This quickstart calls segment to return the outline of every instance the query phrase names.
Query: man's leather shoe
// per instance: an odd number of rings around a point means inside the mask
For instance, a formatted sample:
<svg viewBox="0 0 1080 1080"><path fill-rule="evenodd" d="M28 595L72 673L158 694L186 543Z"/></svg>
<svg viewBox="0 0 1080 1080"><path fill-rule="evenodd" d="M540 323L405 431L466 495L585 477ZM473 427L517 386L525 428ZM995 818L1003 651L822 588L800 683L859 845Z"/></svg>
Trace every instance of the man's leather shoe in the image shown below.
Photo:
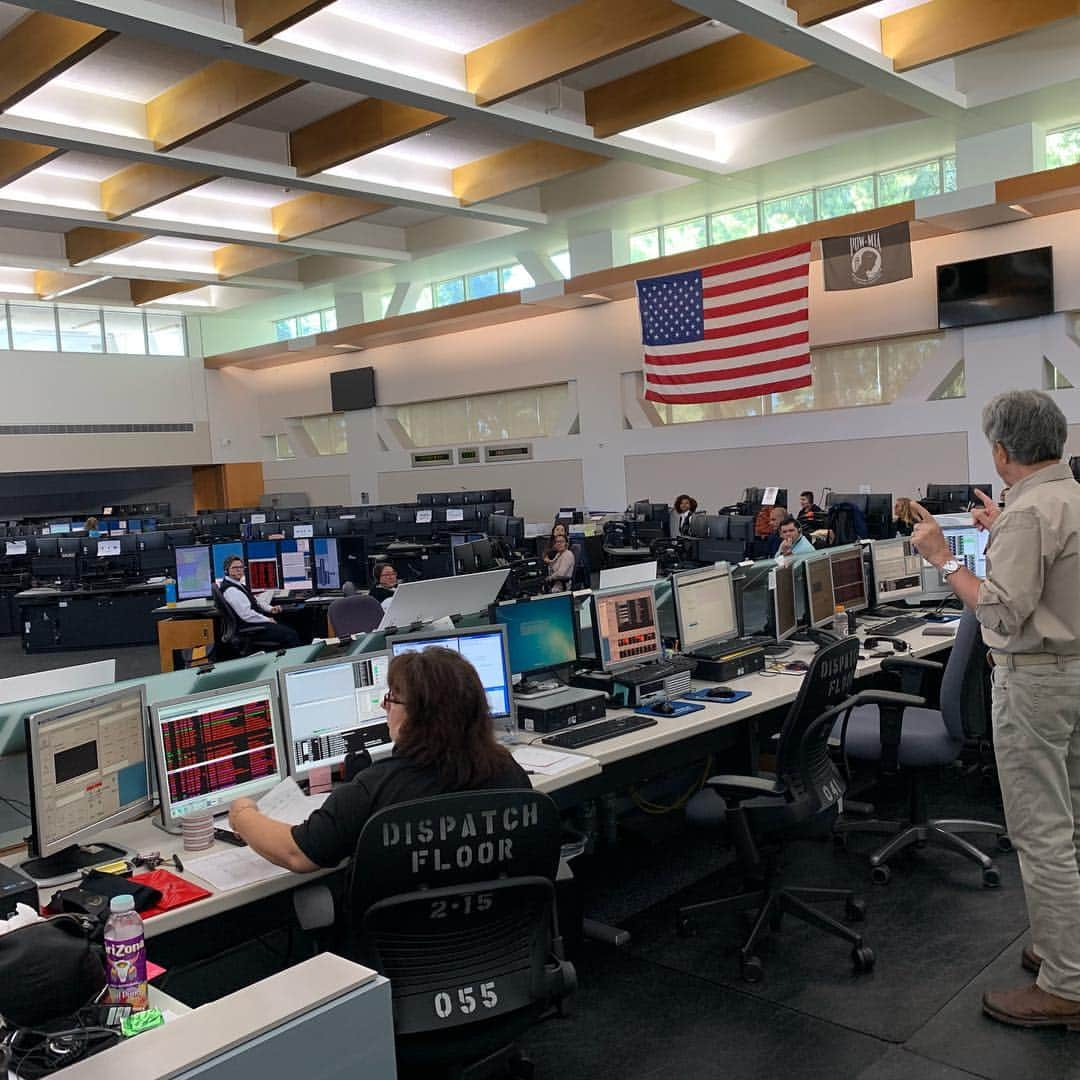
<svg viewBox="0 0 1080 1080"><path fill-rule="evenodd" d="M1041 967L1042 959L1035 953L1033 946L1025 946L1022 951L1022 967L1033 974L1037 975Z"/></svg>
<svg viewBox="0 0 1080 1080"><path fill-rule="evenodd" d="M1027 1028L1064 1026L1071 1030L1080 1031L1080 1001L1069 1000L1047 992L1034 984L1008 991L987 992L983 996L983 1011L999 1022Z"/></svg>

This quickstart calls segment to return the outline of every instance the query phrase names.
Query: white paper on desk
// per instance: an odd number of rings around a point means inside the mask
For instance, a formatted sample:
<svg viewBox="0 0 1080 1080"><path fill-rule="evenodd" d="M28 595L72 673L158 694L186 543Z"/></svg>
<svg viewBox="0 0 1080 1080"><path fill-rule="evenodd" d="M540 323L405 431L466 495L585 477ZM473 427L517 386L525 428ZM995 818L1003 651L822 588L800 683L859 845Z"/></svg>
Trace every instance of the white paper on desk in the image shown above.
<svg viewBox="0 0 1080 1080"><path fill-rule="evenodd" d="M198 859L186 861L187 870L221 892L254 884L289 873L288 869L272 864L250 848L230 847Z"/></svg>
<svg viewBox="0 0 1080 1080"><path fill-rule="evenodd" d="M549 750L533 746L514 746L511 751L514 758L522 768L531 773L552 776L565 772L581 764L584 760L582 756Z"/></svg>
<svg viewBox="0 0 1080 1080"><path fill-rule="evenodd" d="M267 589L256 594L256 598L259 604L268 608L272 606L275 598L275 590L271 589Z"/></svg>
<svg viewBox="0 0 1080 1080"><path fill-rule="evenodd" d="M19 541L10 541L6 541L5 554L9 556L27 555L27 543L25 540Z"/></svg>
<svg viewBox="0 0 1080 1080"><path fill-rule="evenodd" d="M328 793L306 797L292 778L286 778L256 801L260 811L270 817L290 825L302 824L317 809L323 805Z"/></svg>

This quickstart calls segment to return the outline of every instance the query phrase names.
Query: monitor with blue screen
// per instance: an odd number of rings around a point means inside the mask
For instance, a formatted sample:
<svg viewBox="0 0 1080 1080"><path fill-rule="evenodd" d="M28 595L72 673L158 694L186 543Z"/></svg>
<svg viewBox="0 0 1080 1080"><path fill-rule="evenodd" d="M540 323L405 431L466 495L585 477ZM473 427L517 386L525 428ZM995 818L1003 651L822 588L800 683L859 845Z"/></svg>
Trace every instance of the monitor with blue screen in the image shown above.
<svg viewBox="0 0 1080 1080"><path fill-rule="evenodd" d="M498 604L493 607L493 616L495 623L506 627L511 673L523 675L543 671L573 663L577 660L577 647L575 635L574 600L571 593L563 593L527 601Z"/></svg>
<svg viewBox="0 0 1080 1080"><path fill-rule="evenodd" d="M205 546L192 546L175 548L177 575L177 591L178 599L183 600L212 597L211 556L210 549Z"/></svg>
<svg viewBox="0 0 1080 1080"><path fill-rule="evenodd" d="M337 540L333 538L315 538L312 542L314 576L316 589L337 589L341 588L340 566Z"/></svg>
<svg viewBox="0 0 1080 1080"><path fill-rule="evenodd" d="M511 675L505 626L485 626L474 628L396 636L387 639L387 646L393 657L412 651L419 651L432 647L443 647L459 653L470 662L479 675L487 697L489 709L493 719L512 718Z"/></svg>
<svg viewBox="0 0 1080 1080"><path fill-rule="evenodd" d="M233 557L239 557L242 561L244 557L243 543L238 542L214 543L211 548L212 567L215 580L219 580L225 576L224 564L226 559Z"/></svg>

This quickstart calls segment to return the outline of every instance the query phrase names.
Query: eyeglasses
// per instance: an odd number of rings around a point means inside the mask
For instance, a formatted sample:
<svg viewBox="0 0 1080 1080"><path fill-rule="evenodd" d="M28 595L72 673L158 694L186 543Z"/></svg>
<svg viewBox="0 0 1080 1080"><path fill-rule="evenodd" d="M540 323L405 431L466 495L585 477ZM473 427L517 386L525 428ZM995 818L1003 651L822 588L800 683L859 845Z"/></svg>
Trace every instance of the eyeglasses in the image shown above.
<svg viewBox="0 0 1080 1080"><path fill-rule="evenodd" d="M406 704L404 700L392 697L389 691L386 691L382 700L382 706L385 711L388 707L388 706L393 704L400 705L404 705Z"/></svg>

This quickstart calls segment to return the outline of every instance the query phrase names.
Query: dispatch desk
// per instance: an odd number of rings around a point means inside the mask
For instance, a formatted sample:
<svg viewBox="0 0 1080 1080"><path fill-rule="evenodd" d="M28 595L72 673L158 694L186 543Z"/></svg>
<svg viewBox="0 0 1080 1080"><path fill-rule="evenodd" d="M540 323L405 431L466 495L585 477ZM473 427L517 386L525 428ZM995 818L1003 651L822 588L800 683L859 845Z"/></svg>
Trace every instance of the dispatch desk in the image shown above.
<svg viewBox="0 0 1080 1080"><path fill-rule="evenodd" d="M36 588L17 593L13 601L22 635L23 647L26 654L85 648L102 648L155 643L156 629L153 611L164 601L164 584L135 584L100 590Z"/></svg>

